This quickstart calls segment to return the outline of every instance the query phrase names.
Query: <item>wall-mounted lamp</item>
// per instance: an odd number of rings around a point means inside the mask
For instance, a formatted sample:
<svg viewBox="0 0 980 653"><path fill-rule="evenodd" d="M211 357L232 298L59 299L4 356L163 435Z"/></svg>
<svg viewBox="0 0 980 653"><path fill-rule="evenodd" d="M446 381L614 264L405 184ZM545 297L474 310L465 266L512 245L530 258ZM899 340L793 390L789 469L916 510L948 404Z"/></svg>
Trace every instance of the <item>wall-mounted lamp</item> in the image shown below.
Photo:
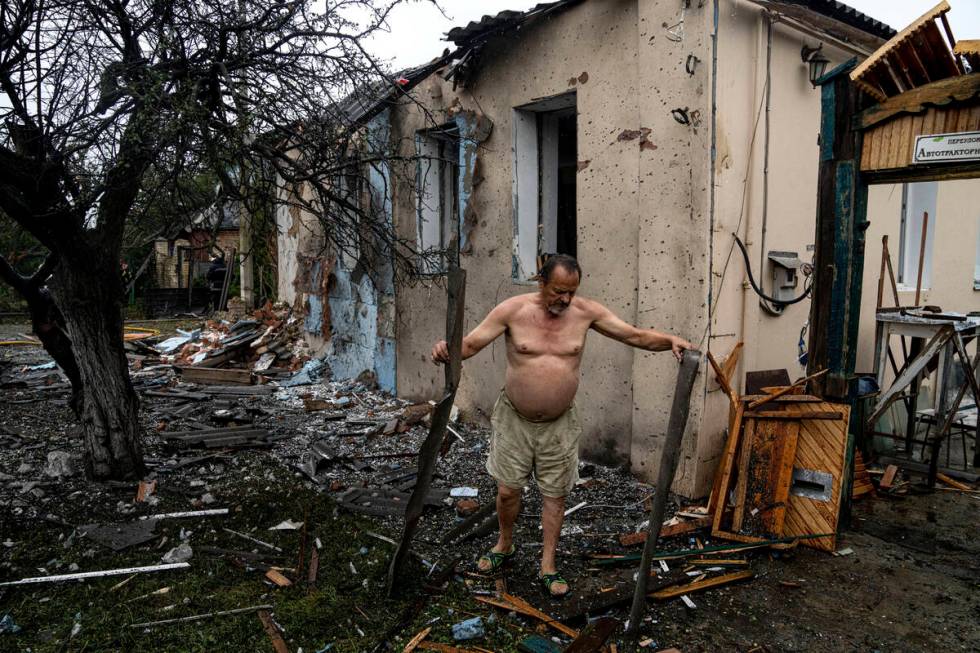
<svg viewBox="0 0 980 653"><path fill-rule="evenodd" d="M808 64L809 72L809 79L812 86L816 88L816 81L823 76L830 61L821 54L822 43L815 48L812 48L804 44L801 51L801 58L803 62Z"/></svg>

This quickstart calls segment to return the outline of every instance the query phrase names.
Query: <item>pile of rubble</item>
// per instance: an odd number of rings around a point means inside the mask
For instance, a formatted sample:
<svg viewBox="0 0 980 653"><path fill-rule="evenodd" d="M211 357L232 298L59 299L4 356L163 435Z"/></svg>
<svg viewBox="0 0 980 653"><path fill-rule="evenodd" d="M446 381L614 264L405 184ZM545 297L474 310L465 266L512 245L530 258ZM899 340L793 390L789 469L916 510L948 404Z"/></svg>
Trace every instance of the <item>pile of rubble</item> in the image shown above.
<svg viewBox="0 0 980 653"><path fill-rule="evenodd" d="M157 354L161 363L173 364L183 368L204 368L213 369L229 367L250 370L267 376L295 371L310 359L310 351L301 333L301 318L292 315L291 309L286 304L274 305L269 303L252 313L251 318L231 322L208 320L202 328L191 331L178 330L178 335L153 345L131 344L134 353L148 355Z"/></svg>

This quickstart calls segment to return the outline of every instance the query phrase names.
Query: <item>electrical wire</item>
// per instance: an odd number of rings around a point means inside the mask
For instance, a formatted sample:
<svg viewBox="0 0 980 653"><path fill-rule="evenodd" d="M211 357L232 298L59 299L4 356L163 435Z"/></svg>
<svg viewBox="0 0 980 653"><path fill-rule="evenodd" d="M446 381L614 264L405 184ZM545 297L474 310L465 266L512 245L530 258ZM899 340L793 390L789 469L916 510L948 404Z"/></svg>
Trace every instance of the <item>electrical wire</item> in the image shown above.
<svg viewBox="0 0 980 653"><path fill-rule="evenodd" d="M780 300L766 295L759 287L756 283L751 267L747 251L743 243L737 235L733 232L733 236L744 258L747 273L751 287L762 299L772 303L777 307L781 307L791 305L799 302L805 299L809 296L812 286L811 284L806 284L803 293L797 297L790 300Z"/></svg>

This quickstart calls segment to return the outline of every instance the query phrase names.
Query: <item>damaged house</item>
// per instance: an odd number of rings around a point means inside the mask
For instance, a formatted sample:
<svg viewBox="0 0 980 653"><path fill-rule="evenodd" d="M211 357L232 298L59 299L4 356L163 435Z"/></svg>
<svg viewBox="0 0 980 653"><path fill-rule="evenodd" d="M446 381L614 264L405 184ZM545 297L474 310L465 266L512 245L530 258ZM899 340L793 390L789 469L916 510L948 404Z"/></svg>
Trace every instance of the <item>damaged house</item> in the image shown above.
<svg viewBox="0 0 980 653"><path fill-rule="evenodd" d="M785 306L763 301L751 290L733 232L746 243L752 272L765 293L789 300L804 292L814 239L821 97L810 79L852 57L865 58L896 33L889 27L834 0L567 0L542 4L526 12L505 12L448 32L452 52L438 65L404 73L398 98L378 106L364 127L369 137L395 144L406 160L370 169L367 187L351 190L420 250L442 252L423 263L427 283L397 283L385 269L369 277L355 255L325 251L322 229L315 219L283 201L278 212L279 298L304 311L307 338L337 379L372 372L383 389L411 399L430 399L440 394L443 372L428 360L432 344L444 335L446 299L442 274L455 259L468 272L465 311L468 331L507 296L534 291L538 257L552 251L577 255L585 272L580 294L600 300L628 322L681 335L721 359L740 341L746 342L734 379L750 370L786 368L794 378L804 373L799 357L810 301ZM655 477L676 378L676 362L668 355L651 355L593 334L583 357L578 403L583 421L583 457L626 468L645 481ZM688 497L708 493L723 448L729 403L710 374L701 373L695 391L674 490ZM466 363L456 402L469 418L487 417L503 382L505 355L502 339ZM890 229L905 229L895 195L882 192L869 209L869 219ZM965 207L976 180L940 192L940 202Z"/></svg>

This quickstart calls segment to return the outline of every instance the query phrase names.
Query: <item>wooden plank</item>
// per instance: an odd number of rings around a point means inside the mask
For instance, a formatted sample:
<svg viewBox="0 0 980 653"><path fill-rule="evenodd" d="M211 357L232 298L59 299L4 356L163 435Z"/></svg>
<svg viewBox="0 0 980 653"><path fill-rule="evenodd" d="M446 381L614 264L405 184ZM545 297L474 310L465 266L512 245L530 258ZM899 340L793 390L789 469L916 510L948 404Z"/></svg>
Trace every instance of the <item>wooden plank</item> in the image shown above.
<svg viewBox="0 0 980 653"><path fill-rule="evenodd" d="M417 481L406 507L404 524L399 544L391 559L386 581L386 593L391 597L402 574L402 566L407 556L424 510L425 496L429 490L436 465L438 455L446 438L450 415L459 382L464 321L466 271L459 268L453 268L448 273L447 296L446 335L449 353L449 360L444 369L445 379L444 396L433 411L428 435L422 443L419 451Z"/></svg>
<svg viewBox="0 0 980 653"><path fill-rule="evenodd" d="M805 404L799 410L815 411L838 410L844 414L840 421L822 420L802 420L798 438L795 467L828 473L832 476L831 500L826 502L793 494L789 495L783 530L784 537L836 533L840 510L842 479L845 463L844 459L847 443L847 427L849 419L849 406L827 402L820 404ZM836 537L828 537L801 539L803 545L833 552L836 544Z"/></svg>
<svg viewBox="0 0 980 653"><path fill-rule="evenodd" d="M917 85L907 64L903 59L899 49L896 49L887 54L888 62L893 71L899 76L905 88L904 90L908 90L916 87Z"/></svg>
<svg viewBox="0 0 980 653"><path fill-rule="evenodd" d="M805 416L806 419L821 419L838 420L842 418L844 414L839 411L822 411L806 413L790 410L784 411L751 411L744 414L744 418L787 420L798 420Z"/></svg>
<svg viewBox="0 0 980 653"><path fill-rule="evenodd" d="M477 650L463 648L441 643L428 641L421 641L417 647L419 649L436 651L440 653L485 653Z"/></svg>
<svg viewBox="0 0 980 653"><path fill-rule="evenodd" d="M956 41L947 17L945 13L940 16L942 26L947 37L948 46L955 47ZM966 71L959 57L953 56L954 64L958 73L965 75Z"/></svg>
<svg viewBox="0 0 980 653"><path fill-rule="evenodd" d="M745 343L740 341L735 345L723 364L722 369L725 376L730 382L737 365L741 351Z"/></svg>
<svg viewBox="0 0 980 653"><path fill-rule="evenodd" d="M556 630L573 638L578 637L579 632L561 623L528 603L519 597L505 593L501 595L504 600L513 605L515 610L536 618Z"/></svg>
<svg viewBox="0 0 980 653"><path fill-rule="evenodd" d="M937 479L948 486L960 490L969 491L973 491L975 488L954 479L940 472L936 476Z"/></svg>
<svg viewBox="0 0 980 653"><path fill-rule="evenodd" d="M888 465L882 477L879 482L879 488L887 490L892 488L894 481L899 469L896 465Z"/></svg>
<svg viewBox="0 0 980 653"><path fill-rule="evenodd" d="M729 398L732 403L737 403L738 399L736 394L730 386L729 381L721 367L718 364L710 351L706 353L708 360L715 374L716 381L721 388Z"/></svg>
<svg viewBox="0 0 980 653"><path fill-rule="evenodd" d="M980 54L980 39L969 39L965 40L956 41L953 52L957 54L961 54L965 55L970 54Z"/></svg>
<svg viewBox="0 0 980 653"><path fill-rule="evenodd" d="M676 536L694 531L711 525L713 517L710 514L700 518L682 521L676 524L664 525L661 528L658 539ZM618 539L622 546L633 546L643 543L647 537L647 530L638 532L621 534Z"/></svg>
<svg viewBox="0 0 980 653"><path fill-rule="evenodd" d="M602 617L588 624L574 640L564 649L564 653L596 653L600 650L619 625L619 621L611 617Z"/></svg>
<svg viewBox="0 0 980 653"><path fill-rule="evenodd" d="M431 626L425 628L414 636L406 645L403 649L401 653L411 653L428 635L432 628Z"/></svg>
<svg viewBox="0 0 980 653"><path fill-rule="evenodd" d="M744 425L739 454L738 474L735 489L735 506L731 526L731 530L736 532L741 531L742 523L744 518L746 498L748 487L748 476L752 453L753 441L758 420L747 420Z"/></svg>
<svg viewBox="0 0 980 653"><path fill-rule="evenodd" d="M776 538L781 536L800 427L800 420L756 420L746 481L746 496L743 522L737 529L733 520L733 531L765 538Z"/></svg>
<svg viewBox="0 0 980 653"><path fill-rule="evenodd" d="M889 123L888 128L890 133L889 140L889 146L882 167L891 168L899 167L898 162L900 159L900 154L904 149L905 144L901 141L901 132L902 134L901 123L905 118L905 116Z"/></svg>
<svg viewBox="0 0 980 653"><path fill-rule="evenodd" d="M947 76L959 76L963 72L957 64L948 44L943 38L939 25L934 22L931 28L922 30L920 34L928 41L934 52L944 68Z"/></svg>
<svg viewBox="0 0 980 653"><path fill-rule="evenodd" d="M804 394L800 395L788 394L773 399L771 394L754 394L752 395L744 395L740 397L740 401L744 403L751 403L760 399L768 399L777 404L786 403L790 404L805 403L823 403L823 399L814 395Z"/></svg>
<svg viewBox="0 0 980 653"><path fill-rule="evenodd" d="M789 394L799 387L804 387L807 383L820 377L828 373L829 369L824 369L808 376L776 392L759 399L749 402L748 409L754 409L776 398Z"/></svg>
<svg viewBox="0 0 980 653"><path fill-rule="evenodd" d="M746 570L722 575L674 587L668 588L651 593L649 596L659 600L663 600L732 583L752 578L755 574L750 570Z"/></svg>
<svg viewBox="0 0 980 653"><path fill-rule="evenodd" d="M288 587L292 585L292 581L278 571L273 569L269 569L264 576L279 587Z"/></svg>
<svg viewBox="0 0 980 653"><path fill-rule="evenodd" d="M258 610L257 615L272 644L275 653L288 653L288 648L280 630L268 610Z"/></svg>
<svg viewBox="0 0 980 653"><path fill-rule="evenodd" d="M736 450L741 439L742 425L742 416L744 409L744 403L740 401L734 415L720 469L722 475L722 479L719 485L720 490L714 507L712 533L722 529L722 520L725 513L732 473L735 461Z"/></svg>
<svg viewBox="0 0 980 653"><path fill-rule="evenodd" d="M252 375L250 370L244 369L224 369L190 366L188 367L178 367L183 382L201 384L226 385L231 384L252 385Z"/></svg>

